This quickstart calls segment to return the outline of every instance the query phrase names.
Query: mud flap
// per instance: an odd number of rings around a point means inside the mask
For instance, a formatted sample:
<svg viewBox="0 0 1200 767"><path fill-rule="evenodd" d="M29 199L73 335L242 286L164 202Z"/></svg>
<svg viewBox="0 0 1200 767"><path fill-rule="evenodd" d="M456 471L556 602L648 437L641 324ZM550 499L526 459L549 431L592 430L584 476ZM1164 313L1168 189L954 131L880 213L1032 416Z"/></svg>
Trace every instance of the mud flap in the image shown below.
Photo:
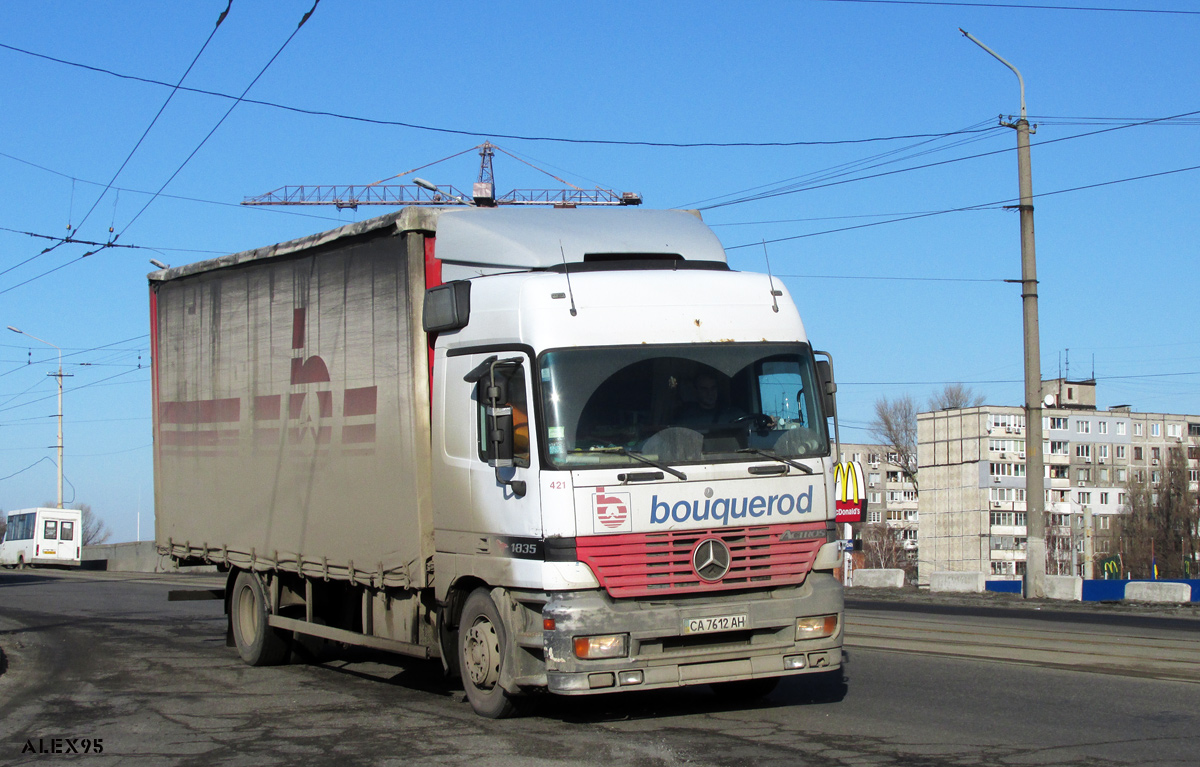
<svg viewBox="0 0 1200 767"><path fill-rule="evenodd" d="M502 666L499 683L502 688L512 694L521 694L529 687L545 687L547 683L545 663L522 646L521 638L537 634L539 650L542 631L540 612L536 613L528 606L517 599L506 589L498 587L491 590L490 595L503 620L507 643L505 662Z"/></svg>

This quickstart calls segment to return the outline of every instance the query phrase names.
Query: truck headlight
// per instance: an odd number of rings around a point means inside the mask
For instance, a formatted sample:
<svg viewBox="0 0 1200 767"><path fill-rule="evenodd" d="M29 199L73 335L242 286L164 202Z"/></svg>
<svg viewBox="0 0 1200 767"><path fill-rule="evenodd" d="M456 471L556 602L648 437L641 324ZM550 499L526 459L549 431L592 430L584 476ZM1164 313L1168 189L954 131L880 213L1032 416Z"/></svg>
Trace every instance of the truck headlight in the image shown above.
<svg viewBox="0 0 1200 767"><path fill-rule="evenodd" d="M798 618L796 622L796 641L823 638L831 636L836 632L838 623L838 615L832 615Z"/></svg>
<svg viewBox="0 0 1200 767"><path fill-rule="evenodd" d="M623 634L586 637L574 637L574 647L576 656L581 659L619 658L626 657L628 653L628 634Z"/></svg>

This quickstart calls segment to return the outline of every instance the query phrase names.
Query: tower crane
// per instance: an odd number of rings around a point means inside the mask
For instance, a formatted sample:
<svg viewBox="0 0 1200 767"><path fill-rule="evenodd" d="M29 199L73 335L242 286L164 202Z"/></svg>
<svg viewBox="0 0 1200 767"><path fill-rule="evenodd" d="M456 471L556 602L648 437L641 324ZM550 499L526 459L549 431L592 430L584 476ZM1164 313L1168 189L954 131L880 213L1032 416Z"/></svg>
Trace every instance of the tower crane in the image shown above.
<svg viewBox="0 0 1200 767"><path fill-rule="evenodd" d="M641 194L629 192L620 193L597 186L593 189L582 189L490 142L486 142L436 161L367 185L316 185L284 186L261 195L245 198L241 205L333 205L340 209L356 209L361 205L403 206L408 205L472 205L480 207L494 207L500 205L552 205L558 207L606 205L636 206L642 203ZM475 150L479 150L480 170L470 196L451 185L436 185L415 177L412 184L390 184L386 183ZM501 195L496 195L493 168L493 160L496 150L549 176L569 188L515 189Z"/></svg>

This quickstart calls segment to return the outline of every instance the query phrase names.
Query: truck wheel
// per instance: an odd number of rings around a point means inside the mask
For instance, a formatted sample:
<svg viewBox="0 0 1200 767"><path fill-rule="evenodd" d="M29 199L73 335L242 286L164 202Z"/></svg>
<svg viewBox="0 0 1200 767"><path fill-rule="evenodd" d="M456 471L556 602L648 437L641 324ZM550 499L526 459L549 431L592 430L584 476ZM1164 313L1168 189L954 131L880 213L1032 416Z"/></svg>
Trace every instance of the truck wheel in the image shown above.
<svg viewBox="0 0 1200 767"><path fill-rule="evenodd" d="M510 717L520 712L522 701L504 690L499 683L501 668L509 646L506 633L498 610L486 589L481 587L472 592L466 600L458 626L458 657L464 689L474 711L481 716L494 719Z"/></svg>
<svg viewBox="0 0 1200 767"><path fill-rule="evenodd" d="M24 570L26 567L26 565L23 554L18 556L18 561L16 565L16 569L20 570Z"/></svg>
<svg viewBox="0 0 1200 767"><path fill-rule="evenodd" d="M230 618L236 647L244 662L252 666L278 665L286 661L289 651L289 644L283 633L269 626L267 601L261 578L253 572L241 572L237 576L230 602Z"/></svg>
<svg viewBox="0 0 1200 767"><path fill-rule="evenodd" d="M755 701L764 698L774 691L779 682L779 677L770 677L717 683L710 684L714 693L727 700L745 702Z"/></svg>

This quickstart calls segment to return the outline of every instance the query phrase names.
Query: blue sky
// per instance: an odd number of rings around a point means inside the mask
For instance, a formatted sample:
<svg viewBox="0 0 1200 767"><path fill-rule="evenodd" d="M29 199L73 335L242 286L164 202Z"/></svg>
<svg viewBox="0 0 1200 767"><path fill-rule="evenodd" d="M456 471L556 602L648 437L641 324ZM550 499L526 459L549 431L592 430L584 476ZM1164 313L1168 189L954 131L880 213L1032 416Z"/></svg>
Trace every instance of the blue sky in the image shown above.
<svg viewBox="0 0 1200 767"><path fill-rule="evenodd" d="M212 30L225 0L189 3L48 2L0 5L0 141L0 326L12 325L64 348L66 368L66 498L91 503L122 540L151 536L153 503L146 281L150 257L176 265L296 237L384 212L387 208L244 208L238 202L287 184L367 184L490 140L575 184L641 192L648 207L701 207L738 268L762 271L765 238L772 266L795 296L815 346L833 351L838 364L844 439L863 439L875 398L909 392L922 401L942 382L965 381L997 404L1023 401L1020 289L998 280L1020 276L1017 213L994 206L836 232L822 232L924 213L1009 201L1017 195L1015 135L996 120L1020 108L1013 74L958 33L962 26L1021 69L1032 123L1034 191L1044 194L1200 165L1200 14L1191 2L1117 0L1109 7L1187 11L1186 15L795 0L769 3L377 3L325 0L248 93L248 98L308 110L475 133L465 135L306 114L242 102L143 214L135 216L230 107L220 96L178 91L104 197L99 196L171 92L169 88L40 58L36 54L152 80L177 82ZM1200 170L1044 196L1036 201L1043 373L1053 377L1067 348L1073 378L1097 374L1100 406L1129 403L1138 411L1200 413L1200 342L1193 310L1200 234ZM0 506L8 511L54 499L54 349L4 330L0 353ZM312 1L235 2L183 85L239 95L293 31ZM832 142L929 134L935 137L796 146L672 147L504 138L500 135L655 143ZM494 164L498 190L559 185L525 165L501 155ZM478 171L471 152L418 174L467 189ZM51 242L24 233L64 236L70 223L82 240L141 246L100 250L73 242L39 255ZM1185 113L1189 117L1133 127L1118 126ZM725 205L766 190L787 193ZM1110 5L1059 0L1042 5Z"/></svg>

